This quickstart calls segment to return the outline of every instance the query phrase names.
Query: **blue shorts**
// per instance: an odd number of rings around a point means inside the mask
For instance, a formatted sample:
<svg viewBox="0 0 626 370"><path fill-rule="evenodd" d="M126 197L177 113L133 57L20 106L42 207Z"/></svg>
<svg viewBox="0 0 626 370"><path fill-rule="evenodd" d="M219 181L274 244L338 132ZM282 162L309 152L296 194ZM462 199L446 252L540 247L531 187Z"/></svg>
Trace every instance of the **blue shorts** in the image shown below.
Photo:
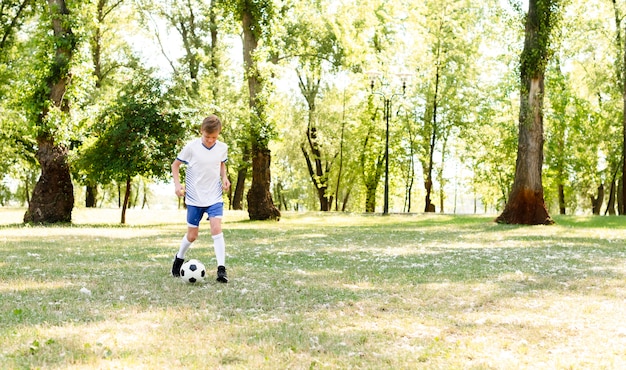
<svg viewBox="0 0 626 370"><path fill-rule="evenodd" d="M223 214L223 202L220 202L207 207L187 206L187 222L189 227L199 227L200 222L202 218L205 213L207 214L207 220L210 220L212 218L222 218Z"/></svg>

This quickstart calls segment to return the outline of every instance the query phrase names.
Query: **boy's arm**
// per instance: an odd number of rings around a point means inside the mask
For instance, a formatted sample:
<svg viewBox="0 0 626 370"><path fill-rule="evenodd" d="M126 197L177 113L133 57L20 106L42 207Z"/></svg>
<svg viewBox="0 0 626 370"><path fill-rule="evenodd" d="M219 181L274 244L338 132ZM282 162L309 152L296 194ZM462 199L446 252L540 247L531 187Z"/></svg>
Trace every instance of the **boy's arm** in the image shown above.
<svg viewBox="0 0 626 370"><path fill-rule="evenodd" d="M226 168L225 162L222 162L220 166L220 174L222 181L222 186L223 190L227 190L229 189L231 184L228 178Z"/></svg>
<svg viewBox="0 0 626 370"><path fill-rule="evenodd" d="M184 190L182 185L180 181L180 167L183 162L179 161L181 160L175 159L171 166L172 171L172 175L175 187L175 191L176 195L180 197L184 196Z"/></svg>

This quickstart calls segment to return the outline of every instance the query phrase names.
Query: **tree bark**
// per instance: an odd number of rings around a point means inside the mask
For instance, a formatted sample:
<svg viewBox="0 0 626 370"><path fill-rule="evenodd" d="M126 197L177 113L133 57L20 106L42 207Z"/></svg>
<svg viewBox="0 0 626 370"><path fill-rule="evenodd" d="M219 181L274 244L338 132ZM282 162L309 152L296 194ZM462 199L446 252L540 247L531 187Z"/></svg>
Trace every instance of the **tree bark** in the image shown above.
<svg viewBox="0 0 626 370"><path fill-rule="evenodd" d="M45 223L71 222L71 215L74 204L73 187L71 179L69 166L67 162L68 148L64 145L56 141L49 129L46 128L46 119L49 113L46 102L39 102L43 108L38 118L38 124L40 131L37 138L38 148L36 156L41 168L41 175L34 189L29 207L24 216L24 222ZM60 41L55 44L55 57L45 82L47 95L41 95L42 99L49 100L53 105L66 115L69 111L69 105L65 95L71 78L70 69L70 64L76 45L76 40L67 20L69 13L64 0L47 0L52 20L52 28L55 38Z"/></svg>
<svg viewBox="0 0 626 370"><path fill-rule="evenodd" d="M41 167L41 175L33 191L29 206L24 218L24 223L46 223L71 222L71 216L74 203L73 190L73 186L71 180L69 167L67 161L68 149L64 146L55 144L53 138L41 136L37 139L38 145L38 149L36 155Z"/></svg>
<svg viewBox="0 0 626 370"><path fill-rule="evenodd" d="M247 195L249 219L254 220L265 220L270 219L279 220L280 212L274 205L270 191L271 177L270 169L271 159L271 153L268 147L268 130L265 114L265 107L260 94L263 88L263 83L253 56L258 44L256 32L258 32L258 20L254 18L251 2L245 1L242 13L243 37L243 54L245 73L248 82L249 94L249 105L251 112L250 132L252 164L252 170L253 174L251 187Z"/></svg>
<svg viewBox="0 0 626 370"><path fill-rule="evenodd" d="M253 176L251 188L248 192L247 197L249 218L252 220L278 220L280 217L280 211L274 205L272 197L269 191L271 178L270 173L270 155L269 150L265 151L257 151L253 157Z"/></svg>
<svg viewBox="0 0 626 370"><path fill-rule="evenodd" d="M552 0L530 0L528 13L526 21L526 32L524 49L521 56L521 69L520 74L521 84L518 145L515 176L514 183L503 213L496 218L496 222L511 224L526 224L530 225L554 223L549 215L544 201L542 181L543 147L544 140L543 133L543 105L545 68L548 56L548 43L552 17Z"/></svg>

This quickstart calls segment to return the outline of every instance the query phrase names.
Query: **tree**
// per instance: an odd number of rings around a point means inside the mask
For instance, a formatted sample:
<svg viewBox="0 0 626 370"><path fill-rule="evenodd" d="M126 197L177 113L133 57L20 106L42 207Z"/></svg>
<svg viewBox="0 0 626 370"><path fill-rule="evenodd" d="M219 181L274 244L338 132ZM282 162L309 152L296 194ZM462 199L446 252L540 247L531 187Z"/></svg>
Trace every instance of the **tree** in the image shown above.
<svg viewBox="0 0 626 370"><path fill-rule="evenodd" d="M445 198L444 187L447 180L443 175L448 153L448 141L456 130L467 121L471 111L471 97L477 95L472 81L476 81L476 63L471 60L478 57L478 47L483 38L480 31L490 27L482 18L484 8L492 4L485 2L478 4L472 1L450 1L426 2L423 10L424 24L421 28L424 33L425 60L421 64L419 73L423 76L418 82L419 86L418 91L423 94L424 105L422 121L422 126L418 128L419 137L417 150L423 171L424 187L425 193L424 212L434 212L436 208L431 195L435 192L434 184L438 181L440 208L442 212Z"/></svg>
<svg viewBox="0 0 626 370"><path fill-rule="evenodd" d="M520 103L518 147L514 182L504 211L496 218L496 222L511 224L553 224L544 201L542 179L543 151L543 113L544 77L549 54L549 43L551 30L554 25L558 9L558 0L530 0L526 20L525 39L524 48L521 55L520 72Z"/></svg>
<svg viewBox="0 0 626 370"><path fill-rule="evenodd" d="M178 112L170 109L166 99L160 90L162 83L156 79L140 75L126 85L114 103L103 112L94 128L95 141L84 148L78 165L97 181L104 184L114 181L126 184L124 199L122 205L121 223L124 224L126 220L125 214L129 203L132 180L138 176L150 178L165 179L169 174L170 164L185 135L185 128L182 123L182 117Z"/></svg>
<svg viewBox="0 0 626 370"><path fill-rule="evenodd" d="M21 80L19 73L15 67L20 57L18 53L22 48L16 36L24 23L33 12L33 0L17 0L13 1L3 1L0 7L0 173L3 177L11 175L24 180L29 179L37 164L34 154L35 141L27 134L23 116L15 108L16 102L21 99L14 93L16 82ZM23 186L28 188L30 184L26 181ZM25 199L30 199L30 194L25 194ZM0 181L4 180L0 176Z"/></svg>
<svg viewBox="0 0 626 370"><path fill-rule="evenodd" d="M106 57L107 48L111 42L111 38L115 37L114 33L109 24L112 13L115 9L120 7L124 0L97 0L95 4L95 17L90 17L93 23L90 28L90 34L88 39L91 53L91 60L93 64L93 73L95 92L96 98L100 98L104 95L102 92L105 82L109 79L111 74L121 65L116 59ZM96 207L96 203L98 192L98 184L88 181L85 185L85 207Z"/></svg>
<svg viewBox="0 0 626 370"><path fill-rule="evenodd" d="M343 49L338 41L331 24L328 22L329 16L323 12L327 9L321 3L312 3L306 1L295 3L291 11L294 15L293 22L285 22L284 27L286 36L282 38L284 45L284 54L278 57L282 60L293 61L297 63L296 72L300 91L305 101L308 112L306 123L305 137L301 142L300 147L306 163L311 182L318 196L321 211L330 211L334 199L330 176L333 165L339 151L329 145L325 139L326 134L323 129L324 117L318 109L318 103L324 96L325 84L323 80L326 73L336 69L341 65L343 56Z"/></svg>
<svg viewBox="0 0 626 370"><path fill-rule="evenodd" d="M245 74L248 83L250 116L250 130L252 166L252 183L247 195L249 219L256 220L280 219L280 212L274 205L270 190L271 176L270 164L271 160L271 152L269 148L269 142L273 134L271 125L267 120L265 96L263 96L264 80L260 70L260 65L255 54L260 39L268 30L273 11L271 2L242 0L240 6L240 11L243 29L243 55Z"/></svg>
<svg viewBox="0 0 626 370"><path fill-rule="evenodd" d="M36 156L41 168L41 175L36 185L27 211L24 216L24 222L48 223L65 222L71 222L71 216L74 203L73 187L68 162L68 146L55 137L55 129L64 125L67 120L70 109L69 103L66 93L71 80L70 65L78 44L77 38L72 31L72 18L64 0L48 0L48 17L41 17L43 22L50 21L52 32L52 45L46 67L46 75L38 87L33 97L33 102L36 111L37 141L37 149Z"/></svg>
<svg viewBox="0 0 626 370"><path fill-rule="evenodd" d="M621 161L622 167L621 190L621 206L619 207L619 215L626 215L626 36L622 41L621 26L623 16L620 14L619 9L616 3L616 0L612 0L615 15L616 31L616 40L618 52L618 56L616 59L616 81L622 93L623 104L622 119L622 156Z"/></svg>
<svg viewBox="0 0 626 370"><path fill-rule="evenodd" d="M8 55L7 50L11 47L14 42L15 35L20 28L24 20L25 16L29 11L33 1L31 0L11 0L13 1L3 0L2 5L0 8L0 50L2 53L0 58L4 59L4 56ZM5 62L5 60L0 60L0 62Z"/></svg>
<svg viewBox="0 0 626 370"><path fill-rule="evenodd" d="M365 212L375 212L376 204L376 194L379 182L384 173L385 155L383 138L378 135L376 122L381 120L379 117L379 110L373 110L374 112L371 117L367 117L367 112L361 121L361 125L367 130L364 136L360 150L360 156L359 158L362 171L362 180L366 189L365 202ZM368 98L368 106L373 106L373 97Z"/></svg>

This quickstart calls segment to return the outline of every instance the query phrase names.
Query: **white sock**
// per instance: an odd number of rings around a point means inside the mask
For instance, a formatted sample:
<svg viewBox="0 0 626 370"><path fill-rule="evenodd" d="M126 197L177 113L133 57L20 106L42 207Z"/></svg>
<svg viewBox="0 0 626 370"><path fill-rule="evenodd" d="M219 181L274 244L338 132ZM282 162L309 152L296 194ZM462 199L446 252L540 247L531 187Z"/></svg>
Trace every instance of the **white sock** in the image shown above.
<svg viewBox="0 0 626 370"><path fill-rule="evenodd" d="M187 250L188 250L192 243L193 242L188 241L187 236L187 234L185 234L181 241L180 247L178 252L176 256L181 259L184 259L185 254Z"/></svg>
<svg viewBox="0 0 626 370"><path fill-rule="evenodd" d="M213 235L212 237L214 241L214 248L218 267L219 266L225 266L225 242L224 238L223 233L219 233L221 234Z"/></svg>

